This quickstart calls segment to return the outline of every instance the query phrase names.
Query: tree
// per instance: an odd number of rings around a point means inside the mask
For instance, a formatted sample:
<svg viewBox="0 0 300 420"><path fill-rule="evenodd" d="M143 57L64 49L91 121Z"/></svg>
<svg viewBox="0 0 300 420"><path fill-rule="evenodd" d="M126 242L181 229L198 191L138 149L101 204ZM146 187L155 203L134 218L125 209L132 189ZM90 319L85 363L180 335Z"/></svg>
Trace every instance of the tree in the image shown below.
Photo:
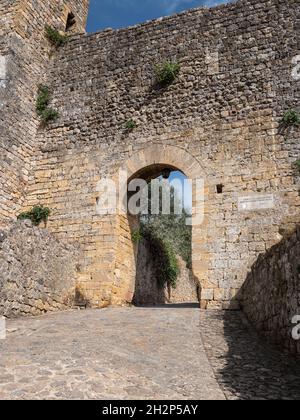
<svg viewBox="0 0 300 420"><path fill-rule="evenodd" d="M176 214L176 209L183 207L181 202L180 198L173 187L170 188L170 214L162 214L162 210L163 206L162 201L163 192L161 187L159 197L159 214L151 214L151 188L149 184L148 188L149 194L148 193L149 201L149 214L140 216L141 227L141 231L145 233L149 236L149 234L164 241L170 245L176 255L180 255L187 264L187 267L191 268L192 262L191 241L192 243L192 228L186 224L186 219L191 215L183 208L183 209L181 214Z"/></svg>

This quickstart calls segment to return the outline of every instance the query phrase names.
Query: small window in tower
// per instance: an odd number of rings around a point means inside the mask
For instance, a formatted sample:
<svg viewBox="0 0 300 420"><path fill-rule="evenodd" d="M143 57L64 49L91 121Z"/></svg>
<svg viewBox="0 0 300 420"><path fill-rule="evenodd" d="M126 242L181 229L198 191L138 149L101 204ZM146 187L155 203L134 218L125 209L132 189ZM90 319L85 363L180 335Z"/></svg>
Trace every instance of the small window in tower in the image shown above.
<svg viewBox="0 0 300 420"><path fill-rule="evenodd" d="M76 20L74 15L71 11L68 15L66 25L66 32L71 32L74 28L76 25Z"/></svg>
<svg viewBox="0 0 300 420"><path fill-rule="evenodd" d="M217 194L222 194L224 189L224 185L223 184L219 184L216 186Z"/></svg>

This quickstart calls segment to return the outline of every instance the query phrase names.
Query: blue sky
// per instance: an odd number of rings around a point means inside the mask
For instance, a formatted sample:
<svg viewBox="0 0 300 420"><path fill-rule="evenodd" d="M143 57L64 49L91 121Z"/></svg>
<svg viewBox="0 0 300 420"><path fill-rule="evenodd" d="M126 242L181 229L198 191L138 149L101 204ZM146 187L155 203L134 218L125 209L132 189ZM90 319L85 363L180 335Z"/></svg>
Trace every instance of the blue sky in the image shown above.
<svg viewBox="0 0 300 420"><path fill-rule="evenodd" d="M90 10L87 29L88 32L95 32L109 27L115 29L129 26L144 22L148 20L172 14L191 8L206 6L210 7L220 4L228 3L230 0L90 0Z"/></svg>
<svg viewBox="0 0 300 420"><path fill-rule="evenodd" d="M191 212L192 206L192 181L185 183L185 180L187 180L187 177L182 173L178 171L173 171L170 176L169 180L171 183L175 180L180 181L181 185L181 187L180 188L179 184L177 188L177 184L173 185L176 189L178 198L180 198L183 203L184 208L188 211Z"/></svg>

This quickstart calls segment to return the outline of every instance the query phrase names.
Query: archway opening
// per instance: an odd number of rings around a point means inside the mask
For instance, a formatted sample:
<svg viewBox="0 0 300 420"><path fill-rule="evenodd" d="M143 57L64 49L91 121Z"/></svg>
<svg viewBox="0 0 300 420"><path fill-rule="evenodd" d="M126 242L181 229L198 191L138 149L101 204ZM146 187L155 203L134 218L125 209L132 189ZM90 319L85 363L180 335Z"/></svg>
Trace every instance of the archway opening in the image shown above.
<svg viewBox="0 0 300 420"><path fill-rule="evenodd" d="M156 143L131 155L122 165L115 175L115 180L119 185L120 191L119 200L120 212L116 218L117 222L115 232L115 258L113 262L114 272L114 283L112 288L111 299L112 304L132 303L135 295L137 266L139 253L139 246L140 208L134 214L126 210L126 205L131 202L132 195L134 196L137 188L130 191L130 183L136 179L144 180L147 184L150 180L154 180L161 176L163 171L167 169L171 172L180 171L189 179L192 185L192 217L189 221L192 226L192 271L201 299L201 307L207 307L206 295L209 299L214 286L210 279L211 251L209 247L209 233L210 215L209 206L211 189L206 184L206 178L205 171L199 161L190 153L182 147L173 146Z"/></svg>
<svg viewBox="0 0 300 420"><path fill-rule="evenodd" d="M165 304L183 304L199 302L199 284L193 274L192 267L192 226L188 222L191 216L192 208L192 182L177 168L171 165L155 164L140 170L130 178L128 185L128 209L132 239L135 250L136 275L133 302L136 306L149 306Z"/></svg>

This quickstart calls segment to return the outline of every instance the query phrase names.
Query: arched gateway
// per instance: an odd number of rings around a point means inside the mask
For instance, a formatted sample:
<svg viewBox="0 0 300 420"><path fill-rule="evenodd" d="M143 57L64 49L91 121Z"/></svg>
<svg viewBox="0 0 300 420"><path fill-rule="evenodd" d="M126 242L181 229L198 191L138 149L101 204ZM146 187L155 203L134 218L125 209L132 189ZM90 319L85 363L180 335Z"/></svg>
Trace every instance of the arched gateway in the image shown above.
<svg viewBox="0 0 300 420"><path fill-rule="evenodd" d="M183 172L189 180L193 181L193 207L192 211L193 217L191 221L192 225L192 267L194 276L200 284L204 294L208 279L208 268L209 254L206 239L209 213L204 211L209 201L207 194L208 190L205 186L205 173L198 160L187 151L180 147L168 146L161 144L155 144L133 155L122 165L121 170L127 177L127 181L137 178L142 178L148 180L156 177L160 174L162 169L167 167ZM120 299L124 301L132 301L134 293L136 274L136 258L135 245L132 240L132 231L136 225L136 218L128 213L122 215L118 215L119 235L119 240L116 258L115 284L119 285L120 290L115 289L115 296L113 293L113 303L120 303Z"/></svg>

